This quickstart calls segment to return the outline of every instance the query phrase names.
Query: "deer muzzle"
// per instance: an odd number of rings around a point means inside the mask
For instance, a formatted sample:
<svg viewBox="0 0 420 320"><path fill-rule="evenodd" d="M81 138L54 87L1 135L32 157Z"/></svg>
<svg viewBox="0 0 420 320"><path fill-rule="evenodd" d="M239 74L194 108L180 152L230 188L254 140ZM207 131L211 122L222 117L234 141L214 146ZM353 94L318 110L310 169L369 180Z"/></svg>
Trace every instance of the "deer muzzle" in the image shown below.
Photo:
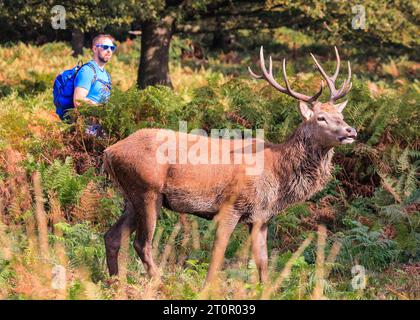
<svg viewBox="0 0 420 320"><path fill-rule="evenodd" d="M346 131L346 135L340 136L339 135L338 139L341 144L348 144L352 143L356 140L357 134L356 128L348 127L344 130Z"/></svg>

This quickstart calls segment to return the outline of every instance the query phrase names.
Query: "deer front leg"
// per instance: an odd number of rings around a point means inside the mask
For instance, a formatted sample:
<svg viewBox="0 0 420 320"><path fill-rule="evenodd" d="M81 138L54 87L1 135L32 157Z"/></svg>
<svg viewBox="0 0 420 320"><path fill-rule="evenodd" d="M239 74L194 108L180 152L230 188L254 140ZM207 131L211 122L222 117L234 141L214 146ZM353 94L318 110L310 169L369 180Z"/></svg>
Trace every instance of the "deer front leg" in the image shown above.
<svg viewBox="0 0 420 320"><path fill-rule="evenodd" d="M138 216L136 236L134 243L134 247L139 256L142 261L146 271L151 278L160 278L159 273L152 256L152 242L157 220L162 204L162 196L152 191L151 191L144 194L138 201L134 203L134 207Z"/></svg>
<svg viewBox="0 0 420 320"><path fill-rule="evenodd" d="M210 284L215 278L223 262L226 248L231 235L237 224L239 220L239 216L237 216L234 212L230 212L228 210L217 217L217 227L215 240L213 246L212 255L210 264L206 279L205 284Z"/></svg>
<svg viewBox="0 0 420 320"><path fill-rule="evenodd" d="M252 249L253 257L257 267L259 275L260 281L261 283L265 283L268 278L268 265L267 242L267 233L268 227L266 223L256 222L250 226L251 237L252 243Z"/></svg>

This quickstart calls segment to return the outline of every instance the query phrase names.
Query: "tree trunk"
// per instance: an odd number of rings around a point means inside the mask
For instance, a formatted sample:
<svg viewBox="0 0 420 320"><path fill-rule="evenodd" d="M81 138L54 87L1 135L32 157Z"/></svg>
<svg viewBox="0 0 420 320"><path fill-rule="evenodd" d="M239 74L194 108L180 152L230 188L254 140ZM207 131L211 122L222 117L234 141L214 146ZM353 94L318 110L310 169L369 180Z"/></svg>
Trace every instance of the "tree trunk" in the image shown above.
<svg viewBox="0 0 420 320"><path fill-rule="evenodd" d="M231 42L231 37L229 33L224 30L221 22L219 18L217 16L216 18L216 29L213 33L212 49L215 50L221 50L225 53L229 51L230 46Z"/></svg>
<svg viewBox="0 0 420 320"><path fill-rule="evenodd" d="M80 55L83 55L84 35L84 33L79 29L73 29L72 32L72 38L71 42L73 53L73 57L76 57Z"/></svg>
<svg viewBox="0 0 420 320"><path fill-rule="evenodd" d="M146 22L142 23L141 47L140 62L138 70L137 86L142 89L146 88L147 86L159 84L173 87L169 75L169 53L170 43L174 28L174 19L168 15L159 22Z"/></svg>
<svg viewBox="0 0 420 320"><path fill-rule="evenodd" d="M219 30L218 30L213 33L213 37L212 48L214 50L221 50L225 53L226 53L231 50L232 41L232 37L229 33Z"/></svg>

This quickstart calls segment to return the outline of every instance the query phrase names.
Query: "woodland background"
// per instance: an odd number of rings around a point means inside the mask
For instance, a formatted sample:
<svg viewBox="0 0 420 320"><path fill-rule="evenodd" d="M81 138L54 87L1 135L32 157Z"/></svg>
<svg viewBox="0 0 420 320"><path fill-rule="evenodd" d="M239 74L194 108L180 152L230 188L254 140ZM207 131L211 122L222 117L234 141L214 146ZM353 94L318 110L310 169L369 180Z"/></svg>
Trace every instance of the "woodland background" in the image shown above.
<svg viewBox="0 0 420 320"><path fill-rule="evenodd" d="M66 2L66 30L51 28L51 8L58 3L51 1L2 1L0 8L0 299L193 299L202 298L245 299L265 297L276 299L420 299L420 171L419 4L414 1L258 1L169 1L91 1ZM306 93L315 92L321 80L309 55L313 52L331 74L335 63L333 45L338 46L342 59L352 63L353 85L344 114L346 121L359 132L357 143L336 148L333 178L326 188L307 202L290 207L272 220L268 240L272 283L267 288L257 283L255 266L249 256L247 227L239 226L230 240L220 287L209 297L200 292L207 270L214 231L212 223L189 215L186 221L179 221L179 214L162 210L154 241L154 252L163 274L161 284L150 283L131 245L125 243L121 255L122 271L119 279L110 279L106 270L103 234L121 214L124 202L117 190L101 171L101 152L108 146L140 128L153 127L178 129L178 120L187 120L189 129L198 128L263 128L269 141L281 143L300 123L295 101L262 82L250 79L246 66L257 66L260 45L273 57L274 69L281 84L280 68L282 58L288 58L287 71L294 88ZM113 93L108 105L97 108L81 108L77 123L69 125L59 121L52 100L52 84L57 73L90 59L89 40L96 32L107 32L116 36L118 48L107 68L113 79ZM105 128L106 138L98 139L85 135L86 126L94 118ZM351 22L357 14L351 10L357 3L366 9L366 29L354 29ZM354 289L352 268L358 264L366 268L365 289ZM64 273L65 287L59 281ZM346 77L344 67L340 79Z"/></svg>

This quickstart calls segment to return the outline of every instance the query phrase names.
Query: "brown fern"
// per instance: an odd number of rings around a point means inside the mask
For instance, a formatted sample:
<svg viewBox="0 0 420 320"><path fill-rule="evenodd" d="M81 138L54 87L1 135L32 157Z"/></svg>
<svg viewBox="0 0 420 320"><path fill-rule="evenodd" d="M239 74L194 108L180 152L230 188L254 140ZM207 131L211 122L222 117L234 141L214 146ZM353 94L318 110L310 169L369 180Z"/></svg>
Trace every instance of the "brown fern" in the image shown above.
<svg viewBox="0 0 420 320"><path fill-rule="evenodd" d="M74 220L79 221L91 221L93 222L97 220L97 210L101 196L96 187L95 183L92 181L90 181L84 190L81 196L79 203L75 207L72 212L72 216Z"/></svg>
<svg viewBox="0 0 420 320"><path fill-rule="evenodd" d="M226 114L228 118L236 123L241 125L246 128L251 128L252 126L252 125L249 121L242 117L238 115L234 112L228 111Z"/></svg>

